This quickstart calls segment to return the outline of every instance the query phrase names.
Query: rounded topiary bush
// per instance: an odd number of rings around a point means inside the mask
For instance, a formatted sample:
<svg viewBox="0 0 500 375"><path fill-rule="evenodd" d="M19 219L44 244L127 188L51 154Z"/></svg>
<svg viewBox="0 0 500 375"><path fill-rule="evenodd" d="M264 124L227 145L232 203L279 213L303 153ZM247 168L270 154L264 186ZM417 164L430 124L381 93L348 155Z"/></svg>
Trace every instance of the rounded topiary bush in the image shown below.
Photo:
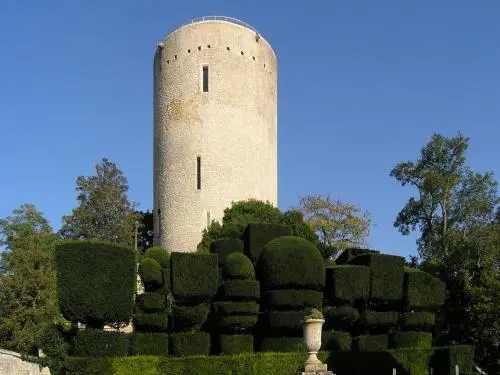
<svg viewBox="0 0 500 375"><path fill-rule="evenodd" d="M254 267L252 263L248 257L241 253L231 253L227 258L224 264L223 271L223 277L227 279L238 279L251 280L255 278L255 272Z"/></svg>
<svg viewBox="0 0 500 375"><path fill-rule="evenodd" d="M196 305L190 306L174 305L172 311L173 327L174 331L178 332L187 331L195 331L200 329L207 319L208 314L210 309L210 304L204 303Z"/></svg>
<svg viewBox="0 0 500 375"><path fill-rule="evenodd" d="M271 241L265 246L258 263L258 268L259 278L263 287L265 290L280 289L321 289L325 283L325 268L324 261L319 251L314 244L302 238L294 236L282 236Z"/></svg>
<svg viewBox="0 0 500 375"><path fill-rule="evenodd" d="M144 255L145 258L151 258L157 261L163 269L171 267L170 266L170 254L164 249L160 247L152 247L148 249L147 249Z"/></svg>
<svg viewBox="0 0 500 375"><path fill-rule="evenodd" d="M139 274L141 278L144 283L146 290L148 290L153 287L157 287L161 286L163 282L163 278L160 264L155 260L151 258L144 258L141 262L139 266Z"/></svg>

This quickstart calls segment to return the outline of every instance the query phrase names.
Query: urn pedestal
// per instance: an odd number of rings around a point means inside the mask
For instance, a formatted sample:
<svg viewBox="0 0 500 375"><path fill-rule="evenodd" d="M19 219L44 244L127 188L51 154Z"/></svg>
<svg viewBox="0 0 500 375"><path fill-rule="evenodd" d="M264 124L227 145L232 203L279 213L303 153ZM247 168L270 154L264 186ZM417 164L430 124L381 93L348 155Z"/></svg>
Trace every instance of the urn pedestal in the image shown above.
<svg viewBox="0 0 500 375"><path fill-rule="evenodd" d="M308 358L304 365L304 371L302 371L298 374L305 375L333 375L332 372L327 370L327 365L322 363L317 357L317 354L321 347L322 326L324 322L324 319L308 319L304 321L303 330L304 339L308 353Z"/></svg>

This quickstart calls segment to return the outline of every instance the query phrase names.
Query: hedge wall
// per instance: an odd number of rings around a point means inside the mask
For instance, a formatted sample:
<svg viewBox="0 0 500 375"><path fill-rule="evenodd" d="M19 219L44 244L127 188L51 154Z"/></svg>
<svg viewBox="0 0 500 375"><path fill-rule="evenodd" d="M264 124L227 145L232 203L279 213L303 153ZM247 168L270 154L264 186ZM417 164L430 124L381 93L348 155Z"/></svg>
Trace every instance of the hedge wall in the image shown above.
<svg viewBox="0 0 500 375"><path fill-rule="evenodd" d="M177 356L207 355L210 353L210 334L203 332L184 332L180 333L172 333L170 336L170 351L172 355Z"/></svg>
<svg viewBox="0 0 500 375"><path fill-rule="evenodd" d="M152 313L157 312L161 312L165 309L166 305L166 299L164 294L160 293L148 292L144 293L136 296L136 303L140 309L144 312Z"/></svg>
<svg viewBox="0 0 500 375"><path fill-rule="evenodd" d="M391 346L397 348L407 348L426 349L430 349L432 346L432 333L424 332L420 332L407 331L403 332L398 332L391 337Z"/></svg>
<svg viewBox="0 0 500 375"><path fill-rule="evenodd" d="M233 315L223 316L219 317L219 327L222 332L230 332L234 333L243 331L247 330L252 327L257 323L258 316L255 314L244 314L240 315Z"/></svg>
<svg viewBox="0 0 500 375"><path fill-rule="evenodd" d="M436 313L430 312L408 312L401 314L401 324L404 328L408 329L409 328L413 329L426 330L430 330L435 324Z"/></svg>
<svg viewBox="0 0 500 375"><path fill-rule="evenodd" d="M161 313L135 314L134 313L133 320L134 330L142 332L144 331L149 332L161 332L166 331L169 327L169 312L163 312Z"/></svg>
<svg viewBox="0 0 500 375"><path fill-rule="evenodd" d="M283 289L281 290L275 290L269 291L264 294L264 301L267 306L271 306L275 309L304 309L312 307L319 309L321 309L323 298L323 293L318 291L308 290Z"/></svg>
<svg viewBox="0 0 500 375"><path fill-rule="evenodd" d="M71 241L67 240L56 243L56 262L58 302L61 312L66 319L73 322L82 322L91 327L100 327L108 323L125 323L129 321L132 314L136 287L136 260L134 251L125 247L101 241Z"/></svg>
<svg viewBox="0 0 500 375"><path fill-rule="evenodd" d="M404 274L404 296L407 307L414 309L436 309L443 305L445 301L445 283L429 274L421 271L411 269L407 269Z"/></svg>
<svg viewBox="0 0 500 375"><path fill-rule="evenodd" d="M225 263L227 257L232 253L243 253L244 249L244 245L242 240L234 238L223 238L225 239L214 240L210 245L210 252L218 255L218 261L220 267Z"/></svg>
<svg viewBox="0 0 500 375"><path fill-rule="evenodd" d="M169 351L169 338L168 334L164 333L132 333L131 336L131 355L155 355L164 356L168 355Z"/></svg>
<svg viewBox="0 0 500 375"><path fill-rule="evenodd" d="M227 355L244 353L249 352L253 352L253 340L254 340L252 335L220 335L220 353Z"/></svg>
<svg viewBox="0 0 500 375"><path fill-rule="evenodd" d="M262 224L257 223L253 224L249 224L245 229L243 234L245 254L250 258L252 262L256 263L260 257L261 253L268 242L278 237L291 235L292 231L290 227L284 225L274 224Z"/></svg>
<svg viewBox="0 0 500 375"><path fill-rule="evenodd" d="M251 300L256 300L260 297L260 293L259 282L254 280L232 280L224 282L221 288L222 294L224 297L232 300L236 300L238 299L246 301Z"/></svg>
<svg viewBox="0 0 500 375"><path fill-rule="evenodd" d="M348 331L352 329L354 325L360 320L360 315L359 310L350 306L344 305L343 306L333 307L323 307L323 313L325 320L324 328L329 329L343 330Z"/></svg>
<svg viewBox="0 0 500 375"><path fill-rule="evenodd" d="M218 286L218 266L217 255L213 254L179 253L175 252L171 254L172 289L174 297L179 301L187 300L192 301L207 302L216 294Z"/></svg>
<svg viewBox="0 0 500 375"><path fill-rule="evenodd" d="M223 301L213 303L213 308L216 313L223 316L233 314L257 314L259 311L259 305L255 302L243 302Z"/></svg>
<svg viewBox="0 0 500 375"><path fill-rule="evenodd" d="M174 305L172 308L172 327L174 331L179 332L191 331L200 329L206 321L208 314L210 310L210 304L206 303L202 303L195 305Z"/></svg>
<svg viewBox="0 0 500 375"><path fill-rule="evenodd" d="M87 357L123 356L128 355L129 339L128 334L120 332L106 331L98 329L87 329L83 330L78 330L73 340L73 349L72 354L76 356Z"/></svg>
<svg viewBox="0 0 500 375"><path fill-rule="evenodd" d="M356 300L368 300L370 293L370 268L365 266L347 265L341 266L331 266L326 269L326 280L325 297L334 304L343 303L353 304Z"/></svg>
<svg viewBox="0 0 500 375"><path fill-rule="evenodd" d="M295 337L265 337L260 344L260 351L267 352L306 352L306 347L304 343L303 338Z"/></svg>
<svg viewBox="0 0 500 375"><path fill-rule="evenodd" d="M352 344L352 351L383 351L388 349L389 343L389 336L385 334L381 335L364 335L353 337Z"/></svg>
<svg viewBox="0 0 500 375"><path fill-rule="evenodd" d="M284 330L290 332L302 332L302 322L304 319L305 311L298 310L298 311L291 310L291 311L268 311L269 323L270 329Z"/></svg>
<svg viewBox="0 0 500 375"><path fill-rule="evenodd" d="M233 253L228 256L224 264L223 269L223 277L226 279L234 279L251 280L255 279L255 272L254 267L252 263L248 257L241 253Z"/></svg>
<svg viewBox="0 0 500 375"><path fill-rule="evenodd" d="M396 327L399 322L399 313L394 311L382 312L373 311L367 310L369 311L364 311L361 317L361 323L363 327L370 329L385 328Z"/></svg>
<svg viewBox="0 0 500 375"><path fill-rule="evenodd" d="M349 332L341 331L329 330L331 331L323 331L322 334L322 347L321 345L322 350L333 351L349 351L351 348L352 338Z"/></svg>

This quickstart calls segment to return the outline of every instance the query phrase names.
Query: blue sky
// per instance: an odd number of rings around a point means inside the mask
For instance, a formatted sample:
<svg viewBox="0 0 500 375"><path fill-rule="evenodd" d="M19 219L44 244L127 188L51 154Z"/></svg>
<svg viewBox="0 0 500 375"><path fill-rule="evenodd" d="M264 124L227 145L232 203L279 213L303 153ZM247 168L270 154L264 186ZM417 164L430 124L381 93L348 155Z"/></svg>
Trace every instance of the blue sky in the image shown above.
<svg viewBox="0 0 500 375"><path fill-rule="evenodd" d="M239 18L253 25L272 45L278 57L279 155L279 207L284 209L297 204L299 195L321 193L356 204L371 212L374 224L370 239L370 247L405 256L415 252L415 237L402 237L391 224L411 193L388 176L396 162L417 158L419 150L436 131L451 137L459 131L470 138L469 165L477 171L493 170L498 179L500 168L498 143L500 135L500 0L464 1L291 1L159 1L155 0L89 1L25 1L3 0L0 4L0 157L2 163L0 185L0 218L9 215L13 209L26 202L35 204L58 229L62 219L76 204L75 182L78 175L92 175L97 162L105 156L117 163L129 179L131 199L139 203L141 209L152 208L152 61L156 43L182 23L201 15L225 15Z"/></svg>

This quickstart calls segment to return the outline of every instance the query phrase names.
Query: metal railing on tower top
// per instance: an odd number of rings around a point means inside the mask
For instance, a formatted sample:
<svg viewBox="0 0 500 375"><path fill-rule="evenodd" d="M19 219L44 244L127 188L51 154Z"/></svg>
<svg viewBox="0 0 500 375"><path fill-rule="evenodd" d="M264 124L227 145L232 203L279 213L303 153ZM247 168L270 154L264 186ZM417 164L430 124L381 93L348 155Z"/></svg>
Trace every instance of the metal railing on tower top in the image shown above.
<svg viewBox="0 0 500 375"><path fill-rule="evenodd" d="M235 18L224 16L203 16L205 17L201 17L195 18L185 23L180 26L181 27L194 23L205 21L216 20L224 21L236 24L248 28L258 34L258 31L252 26L246 23L245 22Z"/></svg>

